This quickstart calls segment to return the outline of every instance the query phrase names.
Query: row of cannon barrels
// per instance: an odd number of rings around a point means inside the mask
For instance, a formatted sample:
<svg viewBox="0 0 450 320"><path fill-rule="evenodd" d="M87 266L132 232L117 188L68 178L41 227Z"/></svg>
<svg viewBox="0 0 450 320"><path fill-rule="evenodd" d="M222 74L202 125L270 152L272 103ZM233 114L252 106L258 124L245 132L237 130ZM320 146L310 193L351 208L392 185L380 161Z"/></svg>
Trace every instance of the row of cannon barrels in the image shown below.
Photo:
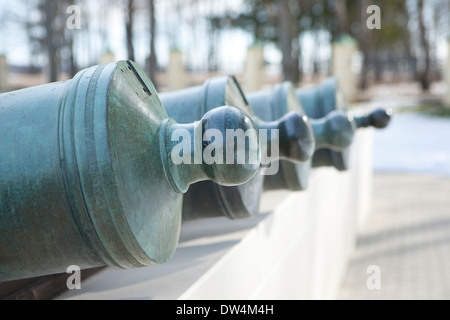
<svg viewBox="0 0 450 320"><path fill-rule="evenodd" d="M77 265L84 269L105 266L126 269L165 263L172 257L178 244L182 221L211 217L248 218L258 214L262 191L283 189L298 191L307 189L310 169L329 165L339 170L348 170L348 151L357 129L371 126L384 129L389 123L391 111L379 109L365 116L352 116L340 95L336 80L330 78L318 87L298 90L290 83L281 83L272 89L245 95L238 82L233 76L210 79L200 86L159 95L141 68L132 61L119 61L82 70L71 80L0 94L0 282L65 272L68 266ZM240 145L238 133L245 133Z"/></svg>

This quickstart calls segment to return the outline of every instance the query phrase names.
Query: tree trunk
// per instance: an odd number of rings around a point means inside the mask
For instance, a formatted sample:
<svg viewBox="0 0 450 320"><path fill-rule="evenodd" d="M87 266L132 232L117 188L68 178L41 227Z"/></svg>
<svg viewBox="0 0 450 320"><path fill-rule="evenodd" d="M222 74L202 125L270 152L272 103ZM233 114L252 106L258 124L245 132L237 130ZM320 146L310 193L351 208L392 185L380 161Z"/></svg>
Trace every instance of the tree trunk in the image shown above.
<svg viewBox="0 0 450 320"><path fill-rule="evenodd" d="M427 36L427 32L424 19L424 0L418 0L417 4L418 4L419 28L420 40L422 52L422 55L424 66L419 75L419 80L421 84L423 91L428 91L430 86L430 45Z"/></svg>
<svg viewBox="0 0 450 320"><path fill-rule="evenodd" d="M365 27L366 25L367 16L366 11L369 5L369 0L360 0L360 22L362 26L359 41L359 46L363 56L362 67L359 83L359 88L363 90L367 89L368 85L368 78L369 66L368 62L369 58L369 39L370 35L369 30Z"/></svg>
<svg viewBox="0 0 450 320"><path fill-rule="evenodd" d="M216 47L217 49L217 32L218 34L217 28L212 24L214 23L210 22L210 26L208 44L208 71L211 72L216 72L218 69Z"/></svg>
<svg viewBox="0 0 450 320"><path fill-rule="evenodd" d="M155 87L156 89L157 87L156 73L157 69L157 57L155 48L156 26L156 20L154 0L149 0L149 6L150 28L150 45L149 68L149 76Z"/></svg>
<svg viewBox="0 0 450 320"><path fill-rule="evenodd" d="M338 35L349 32L348 31L348 20L347 7L346 0L335 0L336 10L337 23L338 31Z"/></svg>
<svg viewBox="0 0 450 320"><path fill-rule="evenodd" d="M134 61L135 61L135 56L133 42L133 38L134 16L134 0L128 0L127 7L126 31L127 50L128 54L128 59Z"/></svg>
<svg viewBox="0 0 450 320"><path fill-rule="evenodd" d="M299 65L299 61L298 54L299 54L298 45L295 51L293 45L294 40L293 33L293 20L289 8L289 1L283 0L279 0L280 12L279 10L280 18L280 42L282 54L284 81L290 81L294 83L298 83L300 76Z"/></svg>
<svg viewBox="0 0 450 320"><path fill-rule="evenodd" d="M70 37L68 46L70 50L70 58L69 56L70 62L69 60L70 66L70 76L73 77L75 76L78 71L77 65L75 59L74 40L73 33Z"/></svg>
<svg viewBox="0 0 450 320"><path fill-rule="evenodd" d="M74 40L75 34L74 30L65 30L68 31L69 34L66 33L66 37L68 37L67 44L67 46L70 51L69 63L70 65L70 76L73 77L75 76L78 70L77 71L77 66L75 58L75 49ZM71 0L67 2L69 6L70 6L75 4L75 0Z"/></svg>
<svg viewBox="0 0 450 320"><path fill-rule="evenodd" d="M313 55L313 80L315 81L319 79L320 71L320 67L319 54L317 54L321 51L320 44L317 34L317 32L315 32L315 40L316 42L315 47L315 51Z"/></svg>
<svg viewBox="0 0 450 320"><path fill-rule="evenodd" d="M412 50L411 35L408 29L406 28L405 27L403 41L403 46L406 58L408 62L409 76L410 80L416 80L419 78L417 72L416 56L414 54ZM406 3L405 3L403 8L406 19L406 21L410 21L411 18L407 7Z"/></svg>
<svg viewBox="0 0 450 320"><path fill-rule="evenodd" d="M383 67L383 62L381 61L380 54L378 53L376 53L374 61L375 73L375 81L378 83L382 81Z"/></svg>
<svg viewBox="0 0 450 320"><path fill-rule="evenodd" d="M57 76L58 72L57 67L57 49L55 45L54 38L54 30L53 23L55 15L55 4L53 0L45 0L45 20L46 38L46 42L48 61L48 67L49 71L48 78L49 82L57 82Z"/></svg>

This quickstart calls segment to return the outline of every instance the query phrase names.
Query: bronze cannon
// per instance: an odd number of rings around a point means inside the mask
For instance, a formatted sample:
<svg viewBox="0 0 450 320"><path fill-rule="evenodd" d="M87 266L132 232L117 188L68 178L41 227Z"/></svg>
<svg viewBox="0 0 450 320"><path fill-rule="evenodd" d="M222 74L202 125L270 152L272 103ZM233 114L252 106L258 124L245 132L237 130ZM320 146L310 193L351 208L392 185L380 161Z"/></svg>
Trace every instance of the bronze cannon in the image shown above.
<svg viewBox="0 0 450 320"><path fill-rule="evenodd" d="M389 125L392 114L392 110L377 109L366 115L356 116L348 112L348 106L339 87L338 82L335 78L327 78L320 86L307 89L300 89L296 91L297 97L301 103L307 115L312 119L319 119L325 117L334 111L338 111L348 113L349 119L352 122L355 129L371 127L382 129ZM314 168L326 166L332 166L341 171L348 171L349 148L341 148L337 149L327 148L320 148L315 153L312 162Z"/></svg>
<svg viewBox="0 0 450 320"><path fill-rule="evenodd" d="M299 191L307 189L310 169L323 166L334 166L342 171L347 169L348 148L352 142L357 128L372 126L382 128L388 125L391 112L383 110L377 110L369 115L356 117L348 113L345 103L341 97L335 79L329 79L320 86L305 90L295 90L292 84L288 82L277 85L273 89L261 91L246 95L258 116L267 121L280 117L288 112L296 110L309 116L316 143L316 150L312 159L304 163L296 164L285 161L280 161L280 171L275 175L266 177L264 187L266 191L285 189L293 191Z"/></svg>
<svg viewBox="0 0 450 320"><path fill-rule="evenodd" d="M191 183L212 179L215 183L231 186L249 181L260 169L259 142L255 124L250 116L240 109L232 107L215 108L193 123L179 124L169 118L159 99L154 87L141 68L129 60L116 63L97 66L80 71L72 80L25 89L0 95L0 255L0 282L16 279L63 272L71 265L77 265L82 269L106 265L118 268L134 268L167 262L174 253L179 239L183 194ZM195 136L210 129L223 134L228 130L254 131L243 152L257 154L255 163L216 163L174 163L171 152L179 145L173 134L178 131L187 132ZM205 139L199 141L194 138L191 153L206 151L213 141ZM225 157L231 142L224 140L222 146Z"/></svg>
<svg viewBox="0 0 450 320"><path fill-rule="evenodd" d="M263 118L258 118L253 111L253 104L249 104L238 82L233 76L216 78L206 81L203 85L178 91L160 94L160 98L169 115L180 123L196 121L206 112L222 105L232 105L242 109L252 117L258 129L267 132L267 141L261 144L262 162L266 167L250 181L242 185L233 187L222 186L206 181L194 184L185 195L183 206L183 219L192 219L223 216L233 219L245 218L255 215L259 212L259 204L264 182L264 174L270 174L272 169L274 175L278 170L278 160L282 159L295 163L307 162L311 158L315 148L314 136L308 118L299 110L284 114L279 117L274 117L267 121ZM271 134L272 130L278 131L278 138ZM276 139L277 143L271 148ZM273 157L266 157L269 153ZM260 139L263 140L260 132Z"/></svg>

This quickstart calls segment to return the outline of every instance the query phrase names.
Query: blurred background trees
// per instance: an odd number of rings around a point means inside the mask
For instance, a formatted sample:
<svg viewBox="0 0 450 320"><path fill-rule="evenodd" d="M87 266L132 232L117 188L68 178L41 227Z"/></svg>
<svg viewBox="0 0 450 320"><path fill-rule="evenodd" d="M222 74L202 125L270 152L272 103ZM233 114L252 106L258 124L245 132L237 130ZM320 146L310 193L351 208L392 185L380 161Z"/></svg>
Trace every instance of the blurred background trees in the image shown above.
<svg viewBox="0 0 450 320"><path fill-rule="evenodd" d="M65 13L67 8L76 2L73 0L64 0L60 1L46 0L29 0L23 2L22 10L31 10L32 14L25 15L25 19L23 23L29 40L30 52L33 60L42 54L47 56L47 70L49 82L57 81L58 72L62 66L63 60L69 64L69 73L72 74L76 72L77 68L75 64L74 51L74 38L72 33L66 26L66 22L67 18L60 13Z"/></svg>
<svg viewBox="0 0 450 320"><path fill-rule="evenodd" d="M357 39L363 58L360 88L367 88L369 69L374 69L376 81L380 81L384 68L395 69L406 66L420 83L424 90L428 90L432 77L431 62L436 59L437 42L445 36L445 29L450 23L450 0L432 0L426 2L422 0L380 0L375 3L382 9L382 28L378 30L370 30L365 26L368 18L367 8L373 3L368 0L321 0L317 1L307 0L245 0L245 10L237 15L229 15L224 18L230 20L233 26L244 29L252 34L254 39L277 44L282 53L284 79L297 82L301 79L301 70L299 60L301 56L301 35L309 34L315 39L316 53L320 52L319 33L326 33L330 42L334 41L339 35L350 34ZM318 58L313 57L313 72L318 73Z"/></svg>
<svg viewBox="0 0 450 320"><path fill-rule="evenodd" d="M191 71L234 73L242 69L246 47L256 42L264 44L267 48L265 56L268 64L279 65L280 78L298 83L305 80L305 75L313 79L330 74L331 43L342 34L348 34L356 38L361 54L361 69L360 88L365 89L372 83L386 80L387 74L391 80L399 80L402 75L411 81L418 81L425 92L430 88L430 83L440 77L438 57L442 57L442 42L448 35L450 28L450 0L378 0L374 3L370 0L179 0L115 0L111 1L63 0L0 0L0 53L8 54L12 63L42 68L47 75L48 81L56 81L61 73L71 76L80 68L99 63L101 55L108 51L113 51L117 59L129 58L145 66L152 81L157 82L157 72L167 67L169 50L176 49L183 51L187 68ZM367 7L373 3L381 8L381 30L370 30L365 26L368 18ZM71 5L78 5L81 9L81 30L67 29L66 22L69 15L66 10ZM17 61L14 46L24 38L15 34L26 34L26 44L20 44L20 48L27 48L27 54L21 53L22 61Z"/></svg>

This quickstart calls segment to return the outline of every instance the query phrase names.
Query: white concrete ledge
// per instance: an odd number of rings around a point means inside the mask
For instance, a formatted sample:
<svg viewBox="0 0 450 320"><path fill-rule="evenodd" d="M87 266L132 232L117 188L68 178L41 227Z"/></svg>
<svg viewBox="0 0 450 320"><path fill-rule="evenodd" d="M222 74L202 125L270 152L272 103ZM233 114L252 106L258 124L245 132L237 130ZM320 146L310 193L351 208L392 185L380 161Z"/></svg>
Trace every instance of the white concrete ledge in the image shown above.
<svg viewBox="0 0 450 320"><path fill-rule="evenodd" d="M350 171L342 173L331 168L317 169L312 172L309 191L296 193L280 192L268 193L263 196L262 208L265 213L254 219L232 221L224 218L193 221L184 224L179 247L173 259L167 264L135 270L107 270L82 283L82 290L69 292L59 298L64 299L202 299L212 300L225 299L331 299L335 298L348 258L354 247L357 229L364 221L370 207L372 176L372 130L368 129L359 132L352 147Z"/></svg>

